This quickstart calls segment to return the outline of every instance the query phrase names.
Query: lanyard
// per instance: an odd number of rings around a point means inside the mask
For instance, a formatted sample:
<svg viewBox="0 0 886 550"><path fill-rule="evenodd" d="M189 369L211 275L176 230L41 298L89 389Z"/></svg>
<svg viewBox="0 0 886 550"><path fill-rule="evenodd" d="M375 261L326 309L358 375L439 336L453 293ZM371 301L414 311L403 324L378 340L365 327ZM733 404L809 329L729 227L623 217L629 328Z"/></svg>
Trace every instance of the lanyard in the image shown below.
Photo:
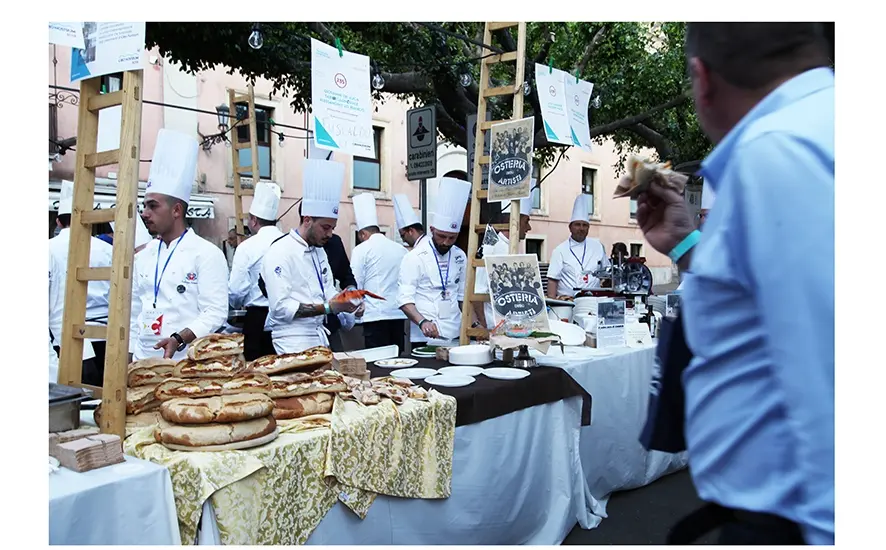
<svg viewBox="0 0 886 550"><path fill-rule="evenodd" d="M163 271L159 273L159 277L158 279L159 257L162 246L162 239L158 243L158 252L157 261L155 267L154 296L153 307L156 308L156 304L159 293L160 285L161 282L172 256L188 230L187 228L177 240L174 247L170 252L164 265Z"/></svg>
<svg viewBox="0 0 886 550"><path fill-rule="evenodd" d="M319 263L315 261L316 249L315 247L311 249L312 266L313 266L319 283L321 288L322 298L325 302L325 289L319 268L318 264ZM296 229L295 233L300 237L301 236Z"/></svg>
<svg viewBox="0 0 886 550"><path fill-rule="evenodd" d="M442 270L440 266L438 254L437 254L436 250L433 250L436 263L437 263L438 271L440 275L441 285L441 295L445 298L446 286L448 283L448 277L450 270L451 264L449 260L451 257L451 248L447 255L447 268L445 280L444 278Z"/></svg>
<svg viewBox="0 0 886 550"><path fill-rule="evenodd" d="M584 242L583 240L584 249L583 247L583 254L581 260L579 260L579 259L572 249L571 245L570 243L569 250L570 252L573 256L580 264L580 266L582 270L584 269L584 265L586 250L587 241L586 238Z"/></svg>

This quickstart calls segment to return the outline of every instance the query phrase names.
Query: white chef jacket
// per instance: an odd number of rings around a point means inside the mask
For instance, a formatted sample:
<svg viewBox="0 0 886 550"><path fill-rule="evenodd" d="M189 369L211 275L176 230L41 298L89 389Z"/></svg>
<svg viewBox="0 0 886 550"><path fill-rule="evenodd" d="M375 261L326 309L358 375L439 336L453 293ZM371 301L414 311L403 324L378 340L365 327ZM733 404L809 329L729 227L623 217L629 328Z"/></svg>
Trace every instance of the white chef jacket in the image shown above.
<svg viewBox="0 0 886 550"><path fill-rule="evenodd" d="M133 299L131 318L130 350L135 360L162 356L164 351L152 349L157 342L187 328L198 338L214 333L226 322L228 310L227 297L228 272L226 258L218 247L202 238L190 228L179 238L173 239L168 246L160 239L153 240L134 258ZM187 349L174 353L173 359L183 359L186 355ZM155 272L159 289L154 306ZM156 322L162 314L162 323ZM159 335L152 331L159 330Z"/></svg>
<svg viewBox="0 0 886 550"><path fill-rule="evenodd" d="M325 303L336 295L334 279L325 250L321 247L309 246L294 228L287 237L276 242L267 251L262 262L261 274L267 291L269 310L264 330L272 332L273 343L278 353L296 353L315 346L328 346L328 330L323 326L324 316L294 318L300 305ZM337 315L345 331L354 326L354 315L341 313Z"/></svg>
<svg viewBox="0 0 886 550"><path fill-rule="evenodd" d="M368 297L365 301L365 311L361 322L369 322L387 320L401 320L406 318L405 314L397 307L398 283L401 263L407 252L405 248L387 238L383 234L377 233L354 248L351 258L351 268L359 289L367 290L385 298L383 301Z"/></svg>
<svg viewBox="0 0 886 550"><path fill-rule="evenodd" d="M597 239L588 237L581 243L573 241L571 237L554 249L548 271L547 277L558 281L558 295L574 296L579 292L574 289L585 290L600 288L600 280L591 274L600 267L610 266L610 261L601 242Z"/></svg>
<svg viewBox="0 0 886 550"><path fill-rule="evenodd" d="M509 239L498 231L498 241L494 246L483 245L483 253L484 257L491 255L507 255L509 252ZM475 282L475 294L489 294L489 288L488 275L485 267L478 267L476 271ZM493 310L490 296L490 301L484 303L484 309L486 321L486 328L492 330L495 326Z"/></svg>
<svg viewBox="0 0 886 550"><path fill-rule="evenodd" d="M49 327L53 336L52 345L60 345L64 312L65 293L70 239L70 228L63 228L56 237L49 239ZM107 325L108 300L110 289L110 281L90 281L87 286L86 319L100 319L100 322L87 322L91 325ZM92 236L90 243L90 267L111 267L113 247L106 242ZM95 356L90 345L84 345L84 359Z"/></svg>
<svg viewBox="0 0 886 550"><path fill-rule="evenodd" d="M466 254L454 245L446 255L439 256L430 237L419 242L414 249L406 254L401 264L399 282L398 307L412 303L424 318L435 322L439 330L441 339L455 339L459 337L462 314L457 303L464 300ZM411 342L423 342L428 340L415 323L411 323ZM448 301L449 315L444 318L440 313L440 304ZM443 296L444 281L446 298Z"/></svg>
<svg viewBox="0 0 886 550"><path fill-rule="evenodd" d="M260 228L257 234L243 242L235 249L229 281L228 297L231 307L238 309L242 307L268 307L268 301L261 292L258 286L258 281L264 256L273 241L284 235L276 226L265 226Z"/></svg>

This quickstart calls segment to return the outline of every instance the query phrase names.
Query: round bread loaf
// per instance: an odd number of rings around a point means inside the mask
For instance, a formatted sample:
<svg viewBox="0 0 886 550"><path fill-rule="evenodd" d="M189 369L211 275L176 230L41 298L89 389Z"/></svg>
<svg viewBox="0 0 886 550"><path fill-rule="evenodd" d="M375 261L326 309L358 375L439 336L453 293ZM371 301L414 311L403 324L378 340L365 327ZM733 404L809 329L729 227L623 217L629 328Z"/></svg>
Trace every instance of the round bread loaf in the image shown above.
<svg viewBox="0 0 886 550"><path fill-rule="evenodd" d="M227 395L196 399L186 398L172 399L162 403L160 410L163 419L169 422L179 424L198 424L239 422L268 416L272 412L274 405L273 401L264 394L254 393L243 393L245 394Z"/></svg>
<svg viewBox="0 0 886 550"><path fill-rule="evenodd" d="M300 418L313 415L331 413L334 402L334 395L327 393L316 393L310 395L295 397L275 399L273 414L276 419L281 420Z"/></svg>
<svg viewBox="0 0 886 550"><path fill-rule="evenodd" d="M165 445L169 444L184 447L200 447L228 445L260 438L273 433L276 429L276 422L272 415L262 418L233 423L214 423L198 425L175 425L167 427L157 427L154 431L154 437L156 441Z"/></svg>

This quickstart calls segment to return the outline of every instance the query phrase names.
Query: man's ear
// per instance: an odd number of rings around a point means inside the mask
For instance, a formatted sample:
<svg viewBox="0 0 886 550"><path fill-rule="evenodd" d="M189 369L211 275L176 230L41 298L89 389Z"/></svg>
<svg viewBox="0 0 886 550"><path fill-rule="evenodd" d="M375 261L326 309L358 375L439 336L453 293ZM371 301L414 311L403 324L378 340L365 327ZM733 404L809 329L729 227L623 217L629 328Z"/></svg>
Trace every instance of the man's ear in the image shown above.
<svg viewBox="0 0 886 550"><path fill-rule="evenodd" d="M696 100L703 102L704 105L708 105L714 92L714 81L709 67L698 57L692 57L689 61L689 71L692 78L693 87L695 92Z"/></svg>

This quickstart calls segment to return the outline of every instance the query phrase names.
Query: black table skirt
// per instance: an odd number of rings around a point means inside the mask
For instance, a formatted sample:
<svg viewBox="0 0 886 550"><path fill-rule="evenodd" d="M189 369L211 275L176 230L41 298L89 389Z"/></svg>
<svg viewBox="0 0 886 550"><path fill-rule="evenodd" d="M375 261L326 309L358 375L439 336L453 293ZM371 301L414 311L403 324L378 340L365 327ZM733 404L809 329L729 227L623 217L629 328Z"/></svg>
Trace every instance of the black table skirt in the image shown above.
<svg viewBox="0 0 886 550"><path fill-rule="evenodd" d="M475 376L476 382L468 386L454 388L433 386L423 381L413 381L425 389L434 389L440 393L453 396L457 401L456 426L476 423L527 408L578 396L583 397L581 426L590 425L591 397L585 390L562 369L554 367L538 367L529 369L530 376L517 380L497 380L481 375ZM447 362L434 359L418 359L417 367L437 369L448 366ZM387 369L378 367L371 363L367 365L373 378L394 375L398 369ZM499 360L483 368L508 366Z"/></svg>

